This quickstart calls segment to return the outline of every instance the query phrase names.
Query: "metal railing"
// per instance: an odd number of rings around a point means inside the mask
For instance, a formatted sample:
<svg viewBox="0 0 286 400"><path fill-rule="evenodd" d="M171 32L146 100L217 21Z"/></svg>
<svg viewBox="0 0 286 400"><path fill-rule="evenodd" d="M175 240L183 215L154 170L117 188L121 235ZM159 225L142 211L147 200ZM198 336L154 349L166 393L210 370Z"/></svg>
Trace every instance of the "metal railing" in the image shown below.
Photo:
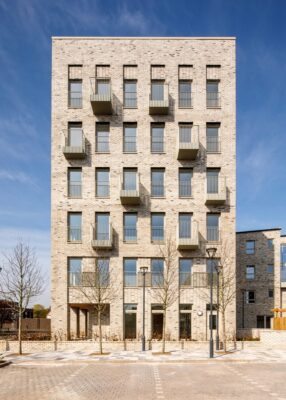
<svg viewBox="0 0 286 400"><path fill-rule="evenodd" d="M79 272L75 273L73 272L69 272L69 278L68 282L70 287L76 286L95 287L108 287L110 283L110 276L109 272L104 271L101 273L100 271L96 272Z"/></svg>
<svg viewBox="0 0 286 400"><path fill-rule="evenodd" d="M179 283L181 287L184 286L191 286L192 282L192 273L190 272L180 272L179 275Z"/></svg>
<svg viewBox="0 0 286 400"><path fill-rule="evenodd" d="M153 272L152 270L151 275L151 286L154 287L162 287L164 283L164 276L163 272Z"/></svg>
<svg viewBox="0 0 286 400"><path fill-rule="evenodd" d="M164 197L165 193L164 189L164 185L162 184L156 184L152 183L151 186L151 196L154 197Z"/></svg>
<svg viewBox="0 0 286 400"><path fill-rule="evenodd" d="M112 234L113 230L112 225L110 222L107 228L107 225L103 231L103 229L99 231L97 227L97 224L94 225L93 230L93 240L100 241L111 241L112 239Z"/></svg>
<svg viewBox="0 0 286 400"><path fill-rule="evenodd" d="M133 138L136 140L131 140L124 138L123 150L124 152L128 152L133 153L137 151L137 147L136 138Z"/></svg>
<svg viewBox="0 0 286 400"><path fill-rule="evenodd" d="M68 241L70 242L77 241L81 241L82 239L82 228L80 227L74 227L68 226Z"/></svg>
<svg viewBox="0 0 286 400"><path fill-rule="evenodd" d="M73 108L82 108L82 93L74 92L69 92L68 97L68 107Z"/></svg>
<svg viewBox="0 0 286 400"><path fill-rule="evenodd" d="M164 152L164 140L156 140L156 142L153 138L151 144L151 152L154 153L160 153Z"/></svg>
<svg viewBox="0 0 286 400"><path fill-rule="evenodd" d="M207 178L206 186L207 200L212 201L226 201L226 195L227 197L226 188L226 177L221 175L214 176L210 175Z"/></svg>
<svg viewBox="0 0 286 400"><path fill-rule="evenodd" d="M182 197L190 197L192 193L191 186L191 181L189 182L179 182L179 196Z"/></svg>
<svg viewBox="0 0 286 400"><path fill-rule="evenodd" d="M128 272L124 272L124 287L136 287L137 285L137 275L135 271L134 273Z"/></svg>
<svg viewBox="0 0 286 400"><path fill-rule="evenodd" d="M207 107L210 108L215 108L220 107L220 93L218 92L207 92Z"/></svg>
<svg viewBox="0 0 286 400"><path fill-rule="evenodd" d="M219 241L220 239L220 232L218 228L219 227L207 227L207 241L214 242Z"/></svg>
<svg viewBox="0 0 286 400"><path fill-rule="evenodd" d="M96 147L96 152L108 152L110 151L109 146L109 140L103 141L98 141L98 140L97 138Z"/></svg>
<svg viewBox="0 0 286 400"><path fill-rule="evenodd" d="M90 78L91 90L91 101L101 102L102 101L104 102L111 101L112 97L112 90L111 83L110 79L105 78L107 79L92 77ZM107 83L108 85L104 93L102 93L98 92L98 82Z"/></svg>
<svg viewBox="0 0 286 400"><path fill-rule="evenodd" d="M129 108L136 108L137 106L137 93L131 93L125 92L124 95L124 107Z"/></svg>
<svg viewBox="0 0 286 400"><path fill-rule="evenodd" d="M192 106L192 93L190 92L179 92L179 108L191 108Z"/></svg>
<svg viewBox="0 0 286 400"><path fill-rule="evenodd" d="M110 193L110 187L109 182L104 182L106 183L101 182L97 182L96 187L96 196L99 197L109 197Z"/></svg>
<svg viewBox="0 0 286 400"><path fill-rule="evenodd" d="M188 129L181 129L179 133L179 140L180 146L186 144L200 145L199 144L199 126L195 125L194 125Z"/></svg>
<svg viewBox="0 0 286 400"><path fill-rule="evenodd" d="M82 186L81 182L76 183L69 181L68 186L68 197L73 198L81 198L82 196Z"/></svg>
<svg viewBox="0 0 286 400"><path fill-rule="evenodd" d="M134 228L124 227L124 241L130 241L134 242L137 241L137 228Z"/></svg>
<svg viewBox="0 0 286 400"><path fill-rule="evenodd" d="M152 242L153 241L163 241L164 239L164 227L157 227L152 226L151 231Z"/></svg>
<svg viewBox="0 0 286 400"><path fill-rule="evenodd" d="M215 137L207 137L206 146L206 148L207 152L212 153L216 153L221 151L220 141Z"/></svg>
<svg viewBox="0 0 286 400"><path fill-rule="evenodd" d="M78 142L74 143L71 140L69 130L64 130L64 152L71 153L85 153L85 139L84 134L82 128L81 131L81 138Z"/></svg>
<svg viewBox="0 0 286 400"><path fill-rule="evenodd" d="M161 107L164 103L168 103L169 97L169 88L168 84L164 83L165 84L152 84L151 82L151 88L149 98L151 104L152 102L152 106L157 106ZM156 87L157 85L157 89Z"/></svg>

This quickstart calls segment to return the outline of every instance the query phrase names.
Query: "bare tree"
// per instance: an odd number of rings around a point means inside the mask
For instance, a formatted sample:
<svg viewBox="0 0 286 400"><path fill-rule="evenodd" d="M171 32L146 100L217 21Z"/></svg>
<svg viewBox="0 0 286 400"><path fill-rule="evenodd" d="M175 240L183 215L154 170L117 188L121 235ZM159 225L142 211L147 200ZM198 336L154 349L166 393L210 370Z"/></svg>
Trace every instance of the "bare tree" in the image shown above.
<svg viewBox="0 0 286 400"><path fill-rule="evenodd" d="M177 252L176 243L171 236L166 239L165 245L159 247L159 254L164 260L164 269L163 274L159 274L159 275L152 279L156 287L154 291L154 297L163 308L163 317L162 340L162 353L165 353L166 331L166 319L167 311L178 298L178 286L176 285L177 277Z"/></svg>
<svg viewBox="0 0 286 400"><path fill-rule="evenodd" d="M27 244L26 245L21 239L10 252L4 254L4 263L0 277L0 292L11 308L16 313L18 320L18 332L19 354L22 354L22 321L24 312L33 298L41 294L44 288L44 281L38 261L34 250Z"/></svg>
<svg viewBox="0 0 286 400"><path fill-rule="evenodd" d="M101 260L96 260L93 266L93 270L88 272L82 272L80 285L76 287L84 296L93 307L97 315L97 320L99 332L99 340L100 354L104 353L103 352L102 339L102 319L103 315L107 308L107 307L114 298L116 296L115 283L111 278L109 271L109 265L107 259L99 259Z"/></svg>

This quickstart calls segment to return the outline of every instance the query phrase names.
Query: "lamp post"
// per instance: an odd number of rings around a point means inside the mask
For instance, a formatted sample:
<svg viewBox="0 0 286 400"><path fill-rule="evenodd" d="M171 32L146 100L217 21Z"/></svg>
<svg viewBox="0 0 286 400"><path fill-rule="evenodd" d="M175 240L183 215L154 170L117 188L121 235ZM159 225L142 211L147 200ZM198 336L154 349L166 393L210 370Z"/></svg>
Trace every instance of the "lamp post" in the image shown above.
<svg viewBox="0 0 286 400"><path fill-rule="evenodd" d="M214 257L216 253L217 248L208 248L206 251L209 259L211 260L211 271L210 290L210 333L209 352L209 357L212 358L214 357L214 352L213 333L213 273L214 261Z"/></svg>
<svg viewBox="0 0 286 400"><path fill-rule="evenodd" d="M219 302L220 298L219 293L220 288L219 275L222 268L222 265L218 264L214 267L216 268L217 276L217 315L216 338L216 350L220 350L219 329Z"/></svg>
<svg viewBox="0 0 286 400"><path fill-rule="evenodd" d="M143 322L143 326L142 343L142 351L145 351L145 341L146 343L145 336L145 297L146 279L146 275L148 268L149 267L143 266L139 268L142 274L143 278L143 316L142 314Z"/></svg>

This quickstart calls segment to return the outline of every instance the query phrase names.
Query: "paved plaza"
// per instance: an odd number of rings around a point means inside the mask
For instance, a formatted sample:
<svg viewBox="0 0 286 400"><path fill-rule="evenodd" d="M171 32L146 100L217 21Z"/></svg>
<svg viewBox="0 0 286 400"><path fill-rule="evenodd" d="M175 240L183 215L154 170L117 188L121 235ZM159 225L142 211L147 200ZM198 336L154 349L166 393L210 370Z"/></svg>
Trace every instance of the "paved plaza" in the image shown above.
<svg viewBox="0 0 286 400"><path fill-rule="evenodd" d="M286 386L285 377L286 363L276 363L226 362L162 363L134 362L127 363L121 362L92 363L81 361L64 363L59 361L46 364L13 364L0 370L0 377L1 399L10 400L28 400L32 399L51 400L81 400L90 399L103 400L107 399L126 400L188 399L225 399L270 400L268 399L286 400Z"/></svg>

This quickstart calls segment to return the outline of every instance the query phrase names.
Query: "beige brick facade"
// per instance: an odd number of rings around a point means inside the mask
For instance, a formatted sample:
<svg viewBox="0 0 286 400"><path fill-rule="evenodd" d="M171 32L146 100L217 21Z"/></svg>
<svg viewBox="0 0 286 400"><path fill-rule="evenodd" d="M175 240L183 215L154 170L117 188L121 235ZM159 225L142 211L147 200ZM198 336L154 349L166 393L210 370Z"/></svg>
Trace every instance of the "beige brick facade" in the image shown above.
<svg viewBox="0 0 286 400"><path fill-rule="evenodd" d="M106 337L124 339L124 304L137 304L137 339L142 335L142 287L123 288L123 261L125 257L137 259L137 269L147 265L150 271L150 259L159 256L158 245L151 243L151 212L165 212L165 236L170 235L177 242L178 218L179 212L192 213L192 221L197 223L199 235L199 247L194 250L179 250L176 257L192 258L192 273L206 271L206 246L219 247L227 239L232 244L229 250L231 268L235 268L236 149L235 60L235 38L61 38L52 39L52 256L52 332L61 331L65 337L80 335L92 336L98 330L90 306L75 288L68 285L68 257L82 257L82 271L88 270L95 257L110 257L110 274L116 277L117 295L110 305L110 319L104 327ZM178 340L179 336L179 304L192 304L191 319L191 339L206 340L208 335L206 303L200 296L200 288L188 288L180 289L178 280L178 298L167 313L167 330L170 339ZM95 115L90 101L91 89L96 74L110 78L112 94L112 115ZM112 249L96 250L91 246L92 232L96 212L109 212L113 230L113 240ZM137 168L140 178L140 201L138 205L122 205L120 198L120 177L124 167ZM179 123L191 123L199 128L199 151L194 159L178 159ZM63 153L64 137L70 122L80 122L85 136L86 154L83 158L66 158ZM169 90L169 106L167 115L149 115L150 80L153 74L158 79L163 79ZM219 204L215 198L206 203L206 168L218 168L226 183L225 200ZM98 198L95 194L95 170L100 167L110 168L110 198ZM97 122L110 122L110 153L96 153L95 134ZM80 242L67 242L67 212L82 212L82 233ZM123 122L137 122L137 153L129 154L123 152ZM136 244L123 242L123 212L136 212L138 216ZM82 198L68 198L68 167L82 167ZM164 122L164 152L157 154L150 153L150 123ZM150 197L151 177L150 169L155 168L165 168L165 198ZM178 88L179 70L182 78L192 80L192 108L178 108ZM123 107L123 77L137 80L137 108L131 109ZM82 108L68 108L68 79L82 79ZM192 169L192 195L187 198L180 198L178 192L178 170L183 167ZM219 133L220 151L211 153L206 151L206 127L207 123L220 123ZM220 214L219 242L207 242L207 216L210 212ZM219 107L206 108L206 79L219 81ZM155 303L153 287L146 290L146 339L152 338L151 304ZM227 331L232 335L236 328L235 302L228 308Z"/></svg>

